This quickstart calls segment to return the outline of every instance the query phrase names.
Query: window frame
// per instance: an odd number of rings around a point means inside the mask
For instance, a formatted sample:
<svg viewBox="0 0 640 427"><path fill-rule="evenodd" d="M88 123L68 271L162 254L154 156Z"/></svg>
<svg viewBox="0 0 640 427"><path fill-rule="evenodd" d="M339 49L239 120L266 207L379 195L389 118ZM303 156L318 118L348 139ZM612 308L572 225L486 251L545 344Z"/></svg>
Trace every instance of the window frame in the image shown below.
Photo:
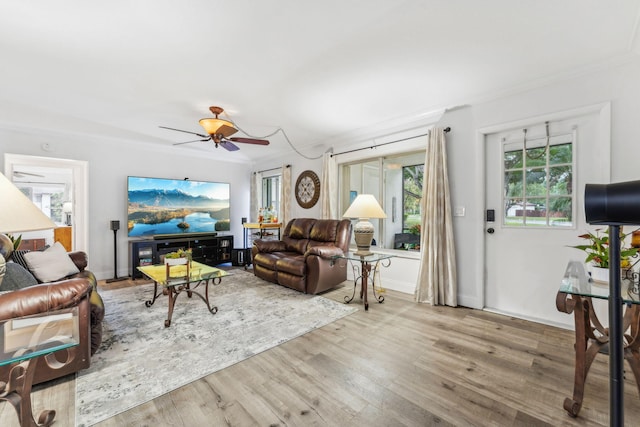
<svg viewBox="0 0 640 427"><path fill-rule="evenodd" d="M261 186L262 184L261 193L261 206L259 207L265 208L272 207L275 209L279 209L280 205L280 200L282 192L282 173L274 173L262 177ZM277 179L277 184L275 184L275 200L272 196L274 191L273 184L269 184L271 183L273 179Z"/></svg>
<svg viewBox="0 0 640 427"><path fill-rule="evenodd" d="M376 229L375 236L377 243L376 250L391 251L406 254L419 254L419 249L394 249L395 234L403 233L404 218L398 218L398 215L403 215L404 198L403 191L402 167L424 165L424 161L426 149L422 147L400 152L396 152L373 157L355 158L349 161L343 162L338 165L339 173L339 206L340 212L344 212L350 205L350 193L356 189L351 187L351 167L355 165L366 165L371 166L375 164L379 174L378 185L378 192L381 196L375 195L387 215L387 219L369 219ZM400 173L400 187L396 193L390 194L386 189L388 181L388 171L396 168L390 167L396 160L400 162L406 159L399 169ZM358 195L362 192L363 182L357 190ZM396 215L394 208L400 210ZM345 168L349 168L349 173L345 172Z"/></svg>
<svg viewBox="0 0 640 427"><path fill-rule="evenodd" d="M525 150L534 150L547 147L547 136L530 138L525 141L521 138L501 141L501 183L502 187L501 198L502 213L501 218L501 227L506 228L528 230L534 229L557 230L577 229L577 196L576 192L577 182L577 169L576 165L577 153L576 135L575 131L561 134L549 135L548 149L545 150L545 162L543 166L539 165L527 166L527 156ZM520 172L522 176L522 198L524 205L525 213L522 224L512 224L508 222L507 209L507 201L516 197L508 195L507 188L506 176L507 172ZM550 168L570 167L571 185L569 195L551 195L550 190ZM554 224L549 214L550 199L571 198L571 216L570 225ZM527 182L527 171L545 170L545 196L528 196L526 192ZM526 215L528 200L538 200L543 199L546 208L545 219L545 224L535 224L527 225L526 218L534 218ZM566 145L571 144L571 162L550 164L550 148L554 146ZM516 152L522 150L521 166L517 168L507 168L505 158L506 152ZM517 149L506 149L510 145Z"/></svg>

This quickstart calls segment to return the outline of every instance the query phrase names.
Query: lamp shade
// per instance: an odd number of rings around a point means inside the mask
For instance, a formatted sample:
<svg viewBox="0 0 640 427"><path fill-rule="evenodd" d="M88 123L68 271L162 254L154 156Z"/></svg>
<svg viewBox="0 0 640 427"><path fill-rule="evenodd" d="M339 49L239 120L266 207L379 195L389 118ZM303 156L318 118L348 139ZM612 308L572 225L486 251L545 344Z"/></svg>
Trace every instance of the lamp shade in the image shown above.
<svg viewBox="0 0 640 427"><path fill-rule="evenodd" d="M7 233L29 231L43 230L55 228L56 224L49 218L28 198L2 174L0 174L0 233Z"/></svg>
<svg viewBox="0 0 640 427"><path fill-rule="evenodd" d="M356 245L358 250L355 254L363 257L371 254L370 248L375 230L374 225L367 220L371 218L386 218L386 215L378 202L372 194L361 194L356 197L343 216L347 218L359 218L353 229Z"/></svg>
<svg viewBox="0 0 640 427"><path fill-rule="evenodd" d="M73 209L72 206L72 202L64 202L62 208L62 212L66 214L71 213Z"/></svg>
<svg viewBox="0 0 640 427"><path fill-rule="evenodd" d="M209 135L221 135L224 137L228 137L233 134L237 132L237 130L234 126L233 123L227 120L216 118L204 118L199 120L199 123L205 130Z"/></svg>
<svg viewBox="0 0 640 427"><path fill-rule="evenodd" d="M344 214L343 217L348 218L386 218L386 215L378 202L372 194L359 194Z"/></svg>

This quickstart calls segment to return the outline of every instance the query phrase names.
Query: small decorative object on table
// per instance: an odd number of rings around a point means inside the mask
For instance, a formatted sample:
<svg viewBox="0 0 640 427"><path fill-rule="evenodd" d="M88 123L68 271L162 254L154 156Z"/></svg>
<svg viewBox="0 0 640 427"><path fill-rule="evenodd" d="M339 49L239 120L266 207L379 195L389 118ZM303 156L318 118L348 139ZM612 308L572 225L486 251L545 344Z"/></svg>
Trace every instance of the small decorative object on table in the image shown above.
<svg viewBox="0 0 640 427"><path fill-rule="evenodd" d="M591 266L590 274L592 281L602 283L608 283L609 279L609 241L608 230L597 229L594 233L588 232L578 237L588 240L588 244L569 246L584 251L587 255L585 262ZM621 259L620 263L621 269L625 270L631 268L631 263L630 258L634 256L638 253L638 248L634 247L624 247L624 241L628 234L624 234L622 226L620 229L620 240L621 244L620 255Z"/></svg>
<svg viewBox="0 0 640 427"><path fill-rule="evenodd" d="M165 254L164 259L165 264L170 265L184 265L192 260L192 253L191 249L179 249L178 251L172 252Z"/></svg>

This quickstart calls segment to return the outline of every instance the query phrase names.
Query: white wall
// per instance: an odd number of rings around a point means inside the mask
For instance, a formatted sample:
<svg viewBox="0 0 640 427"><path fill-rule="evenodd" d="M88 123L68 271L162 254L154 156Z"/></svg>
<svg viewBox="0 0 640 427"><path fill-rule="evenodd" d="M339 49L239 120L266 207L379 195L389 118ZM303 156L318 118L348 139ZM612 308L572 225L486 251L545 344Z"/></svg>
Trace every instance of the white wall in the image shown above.
<svg viewBox="0 0 640 427"><path fill-rule="evenodd" d="M458 269L458 300L461 305L477 308L483 308L483 293L482 280L484 273L483 245L484 241L484 194L479 194L477 183L483 181L483 147L478 142L478 129L578 108L610 101L612 106L612 136L611 173L613 182L640 179L640 173L636 165L640 152L640 122L637 118L640 103L640 59L622 64L616 64L526 91L511 94L448 111L437 122L437 126L445 127L449 126L453 129L447 136L448 162L453 208L465 207L465 217L453 217ZM404 260L399 263L403 269L382 269L382 279L387 288L413 292L418 266L417 260ZM314 169L320 176L321 160L310 166L308 162L292 156L288 161L297 166L292 175L294 180L301 171L307 168ZM340 140L334 148L335 152L362 146L372 145L371 140L365 141L355 137L351 140ZM544 322L549 313L555 310L555 291L557 287L554 282L549 297L549 305L542 308L533 320ZM355 153L338 157L339 162L363 158L362 154ZM304 213L308 216L319 216L319 210L312 209ZM410 142L406 142L405 152L417 148ZM572 325L572 317L566 314L566 326ZM394 134L379 131L394 140ZM292 217L301 214L293 211Z"/></svg>
<svg viewBox="0 0 640 427"><path fill-rule="evenodd" d="M294 153L289 154L289 155L275 159L268 159L254 165L250 170L251 172L279 168L286 164L291 164L291 179L292 183L291 196L291 206L290 219L297 218L318 218L321 216L320 199L313 207L306 209L299 206L295 197L295 186L297 178L303 171L312 170L321 180L322 174L322 158L311 160ZM309 157L315 157L318 150L310 150L308 154L306 149L303 153Z"/></svg>
<svg viewBox="0 0 640 427"><path fill-rule="evenodd" d="M482 256L483 234L483 196L478 194L476 182L482 179L482 147L477 138L477 129L610 101L612 106L612 137L611 172L613 182L640 179L640 173L637 164L640 157L640 122L637 117L640 109L640 58L631 62L616 64L524 92L509 94L493 100L473 103L466 107L446 112L437 122L438 126L453 128L447 136L448 158L453 207L465 207L464 217L453 217L458 267L459 302L463 305L481 308L483 299L481 282L484 264ZM34 136L0 129L0 152L69 158L89 161L90 189L90 266L102 279L112 276L112 233L107 226L110 219L126 219L126 176L130 174L166 177L189 177L193 179L230 181L232 190L232 221L232 231L237 243L242 241L242 229L238 218L249 215L249 172L291 164L293 185L302 171L309 169L321 176L322 159L308 160L294 153L283 158L265 160L252 166L232 164L215 164L215 158L178 157L158 151L156 147L143 147L124 142L89 141L71 136L49 135ZM417 273L418 263L401 261L405 277L400 280L383 270L383 281L402 284L397 287L405 289ZM339 151L370 145L372 141L356 137L335 139L334 151ZM292 189L292 217L320 217L320 204L305 210L297 205ZM128 266L126 239L120 234L119 255L120 274L124 275ZM413 140L380 148L376 155L400 146L407 151L419 148ZM39 146L45 142L52 144L56 152L43 152ZM379 131L393 140L403 129L392 129L396 133ZM356 159L358 153L338 157L339 162ZM419 133L418 126L406 126L407 133ZM540 320L544 322L544 313L540 313ZM567 325L573 321L567 315Z"/></svg>
<svg viewBox="0 0 640 427"><path fill-rule="evenodd" d="M194 150L184 150L184 155L172 148L165 149L123 141L106 140L99 138L80 138L74 135L40 135L0 129L0 153L6 153L53 157L89 161L89 180L88 247L89 267L99 279L111 278L114 274L113 257L113 232L109 227L109 220L120 220L121 228L118 232L118 276L129 275L128 240L126 234L127 212L127 176L131 175L181 179L185 177L195 180L229 182L231 190L231 232L234 236L234 246L242 247L243 231L240 218L249 216L249 165L216 161L214 152L207 156L199 152L189 155ZM44 151L40 146L46 142L52 151Z"/></svg>
<svg viewBox="0 0 640 427"><path fill-rule="evenodd" d="M440 119L439 126L451 126L452 131L447 138L453 206L465 206L466 216L454 218L454 223L458 269L459 302L463 305L479 308L483 306L482 287L484 261L482 254L484 234L484 200L478 189L476 182L483 182L482 145L478 143L477 130L492 126L579 108L611 101L611 182L640 179L640 171L636 165L640 154L640 123L637 118L640 105L640 59L620 65L614 66L526 92L514 94L447 113ZM551 284L547 291L549 304L530 317L541 322L555 315L555 293L563 272L559 272L558 283ZM560 322L569 327L573 324L572 316L565 315Z"/></svg>

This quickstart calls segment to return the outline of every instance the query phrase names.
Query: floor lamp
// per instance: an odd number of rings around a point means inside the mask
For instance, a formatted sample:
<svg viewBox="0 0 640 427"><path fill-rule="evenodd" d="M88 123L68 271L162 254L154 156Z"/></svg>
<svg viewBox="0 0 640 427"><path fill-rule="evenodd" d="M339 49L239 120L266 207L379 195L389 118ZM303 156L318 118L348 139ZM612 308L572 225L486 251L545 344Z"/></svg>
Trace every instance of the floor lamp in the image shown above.
<svg viewBox="0 0 640 427"><path fill-rule="evenodd" d="M109 283L125 280L128 278L126 277L118 277L117 270L117 232L120 227L120 220L111 220L110 223L110 228L114 233L114 277L111 279L107 279L106 282Z"/></svg>
<svg viewBox="0 0 640 427"><path fill-rule="evenodd" d="M623 320L620 263L620 237L621 225L640 225L640 181L625 182L608 184L586 184L584 200L586 221L590 224L609 226L609 257L610 261L609 282L609 371L610 380L609 387L610 426L617 427L624 425L624 379L623 375L624 347L623 335L625 331Z"/></svg>

